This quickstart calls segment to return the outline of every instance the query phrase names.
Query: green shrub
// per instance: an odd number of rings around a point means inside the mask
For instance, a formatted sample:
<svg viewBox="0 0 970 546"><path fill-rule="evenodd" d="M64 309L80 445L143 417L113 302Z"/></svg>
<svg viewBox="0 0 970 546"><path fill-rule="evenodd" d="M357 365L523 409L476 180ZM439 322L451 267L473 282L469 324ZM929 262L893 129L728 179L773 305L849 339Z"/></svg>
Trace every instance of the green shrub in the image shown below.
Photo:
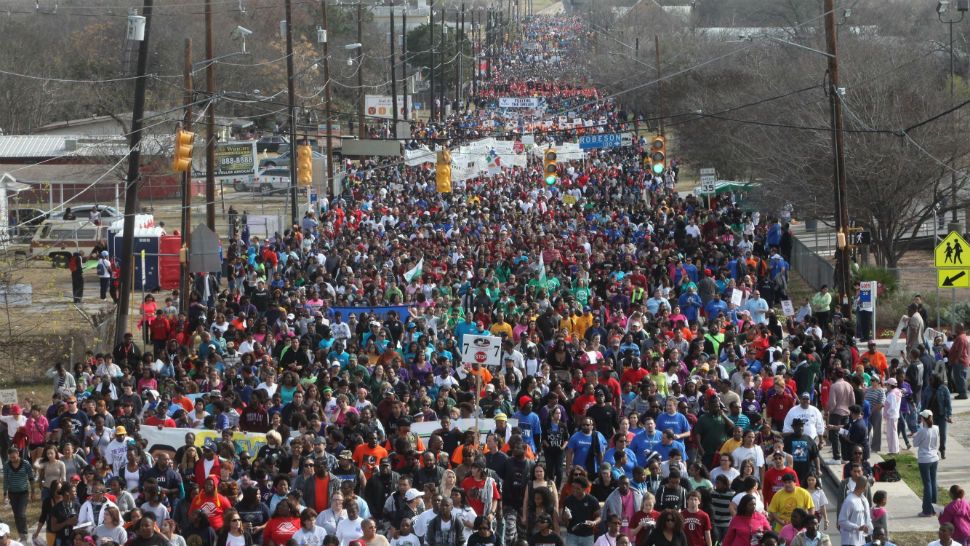
<svg viewBox="0 0 970 546"><path fill-rule="evenodd" d="M863 266L858 269L854 276L854 280L863 281L877 281L879 284L879 297L890 297L897 293L899 286L899 280L894 272L890 270L873 266Z"/></svg>
<svg viewBox="0 0 970 546"><path fill-rule="evenodd" d="M954 304L941 307L941 317L944 322L952 325L958 322L965 324L970 324L970 302L959 302Z"/></svg>

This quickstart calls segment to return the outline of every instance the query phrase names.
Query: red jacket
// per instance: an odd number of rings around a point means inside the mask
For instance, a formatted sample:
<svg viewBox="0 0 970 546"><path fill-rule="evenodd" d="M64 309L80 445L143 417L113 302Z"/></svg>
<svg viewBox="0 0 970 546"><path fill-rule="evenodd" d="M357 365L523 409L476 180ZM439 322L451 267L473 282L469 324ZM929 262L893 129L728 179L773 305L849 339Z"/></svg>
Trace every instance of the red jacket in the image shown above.
<svg viewBox="0 0 970 546"><path fill-rule="evenodd" d="M194 479L201 491L204 487L204 483L207 477L204 470L204 462L207 460L203 458L196 462L194 474ZM214 476L217 480L216 486L218 483L218 479L220 475L221 465L217 455L214 459L214 463L208 475L209 476Z"/></svg>
<svg viewBox="0 0 970 546"><path fill-rule="evenodd" d="M223 516L225 510L232 507L232 505L228 498L218 493L219 475L211 476L214 482L215 492L211 495L207 494L203 489L192 501L190 505L190 513L200 509L207 516L212 527L221 529L224 523Z"/></svg>

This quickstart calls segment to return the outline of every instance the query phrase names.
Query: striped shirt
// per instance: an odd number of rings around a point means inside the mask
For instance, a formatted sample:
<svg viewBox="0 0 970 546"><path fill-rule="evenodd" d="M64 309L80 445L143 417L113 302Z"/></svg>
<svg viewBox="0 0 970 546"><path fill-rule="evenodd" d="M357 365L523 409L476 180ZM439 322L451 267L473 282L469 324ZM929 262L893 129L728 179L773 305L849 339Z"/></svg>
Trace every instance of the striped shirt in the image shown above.
<svg viewBox="0 0 970 546"><path fill-rule="evenodd" d="M712 524L716 527L729 527L732 517L730 511L730 503L735 494L733 490L728 490L722 493L715 490L710 492L711 498L711 512Z"/></svg>
<svg viewBox="0 0 970 546"><path fill-rule="evenodd" d="M18 468L14 469L8 460L4 465L4 476L3 489L4 493L14 492L15 493L23 493L29 491L30 484L34 477L33 469L32 465L22 459Z"/></svg>

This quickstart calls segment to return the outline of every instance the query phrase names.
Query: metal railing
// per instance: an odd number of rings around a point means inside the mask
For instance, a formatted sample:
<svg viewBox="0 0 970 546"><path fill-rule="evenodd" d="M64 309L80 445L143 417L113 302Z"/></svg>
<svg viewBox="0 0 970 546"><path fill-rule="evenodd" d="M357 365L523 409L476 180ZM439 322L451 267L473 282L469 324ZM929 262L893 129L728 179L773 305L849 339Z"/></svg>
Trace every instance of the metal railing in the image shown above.
<svg viewBox="0 0 970 546"><path fill-rule="evenodd" d="M826 260L796 237L793 237L791 264L792 269L801 275L812 288L817 290L823 285L832 285L835 277L834 265Z"/></svg>

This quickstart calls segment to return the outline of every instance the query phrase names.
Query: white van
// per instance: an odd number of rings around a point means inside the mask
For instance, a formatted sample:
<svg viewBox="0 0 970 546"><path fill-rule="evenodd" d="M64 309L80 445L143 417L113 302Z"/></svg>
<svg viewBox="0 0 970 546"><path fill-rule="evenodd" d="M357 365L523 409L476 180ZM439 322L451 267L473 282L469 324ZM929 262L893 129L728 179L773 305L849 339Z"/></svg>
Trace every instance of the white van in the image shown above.
<svg viewBox="0 0 970 546"><path fill-rule="evenodd" d="M71 255L75 252L79 252L86 257L92 253L96 247L106 248L108 233L108 225L95 225L88 219L70 220L50 219L43 222L36 232L31 242L31 256L36 257L43 256L51 259L54 267L65 267Z"/></svg>

